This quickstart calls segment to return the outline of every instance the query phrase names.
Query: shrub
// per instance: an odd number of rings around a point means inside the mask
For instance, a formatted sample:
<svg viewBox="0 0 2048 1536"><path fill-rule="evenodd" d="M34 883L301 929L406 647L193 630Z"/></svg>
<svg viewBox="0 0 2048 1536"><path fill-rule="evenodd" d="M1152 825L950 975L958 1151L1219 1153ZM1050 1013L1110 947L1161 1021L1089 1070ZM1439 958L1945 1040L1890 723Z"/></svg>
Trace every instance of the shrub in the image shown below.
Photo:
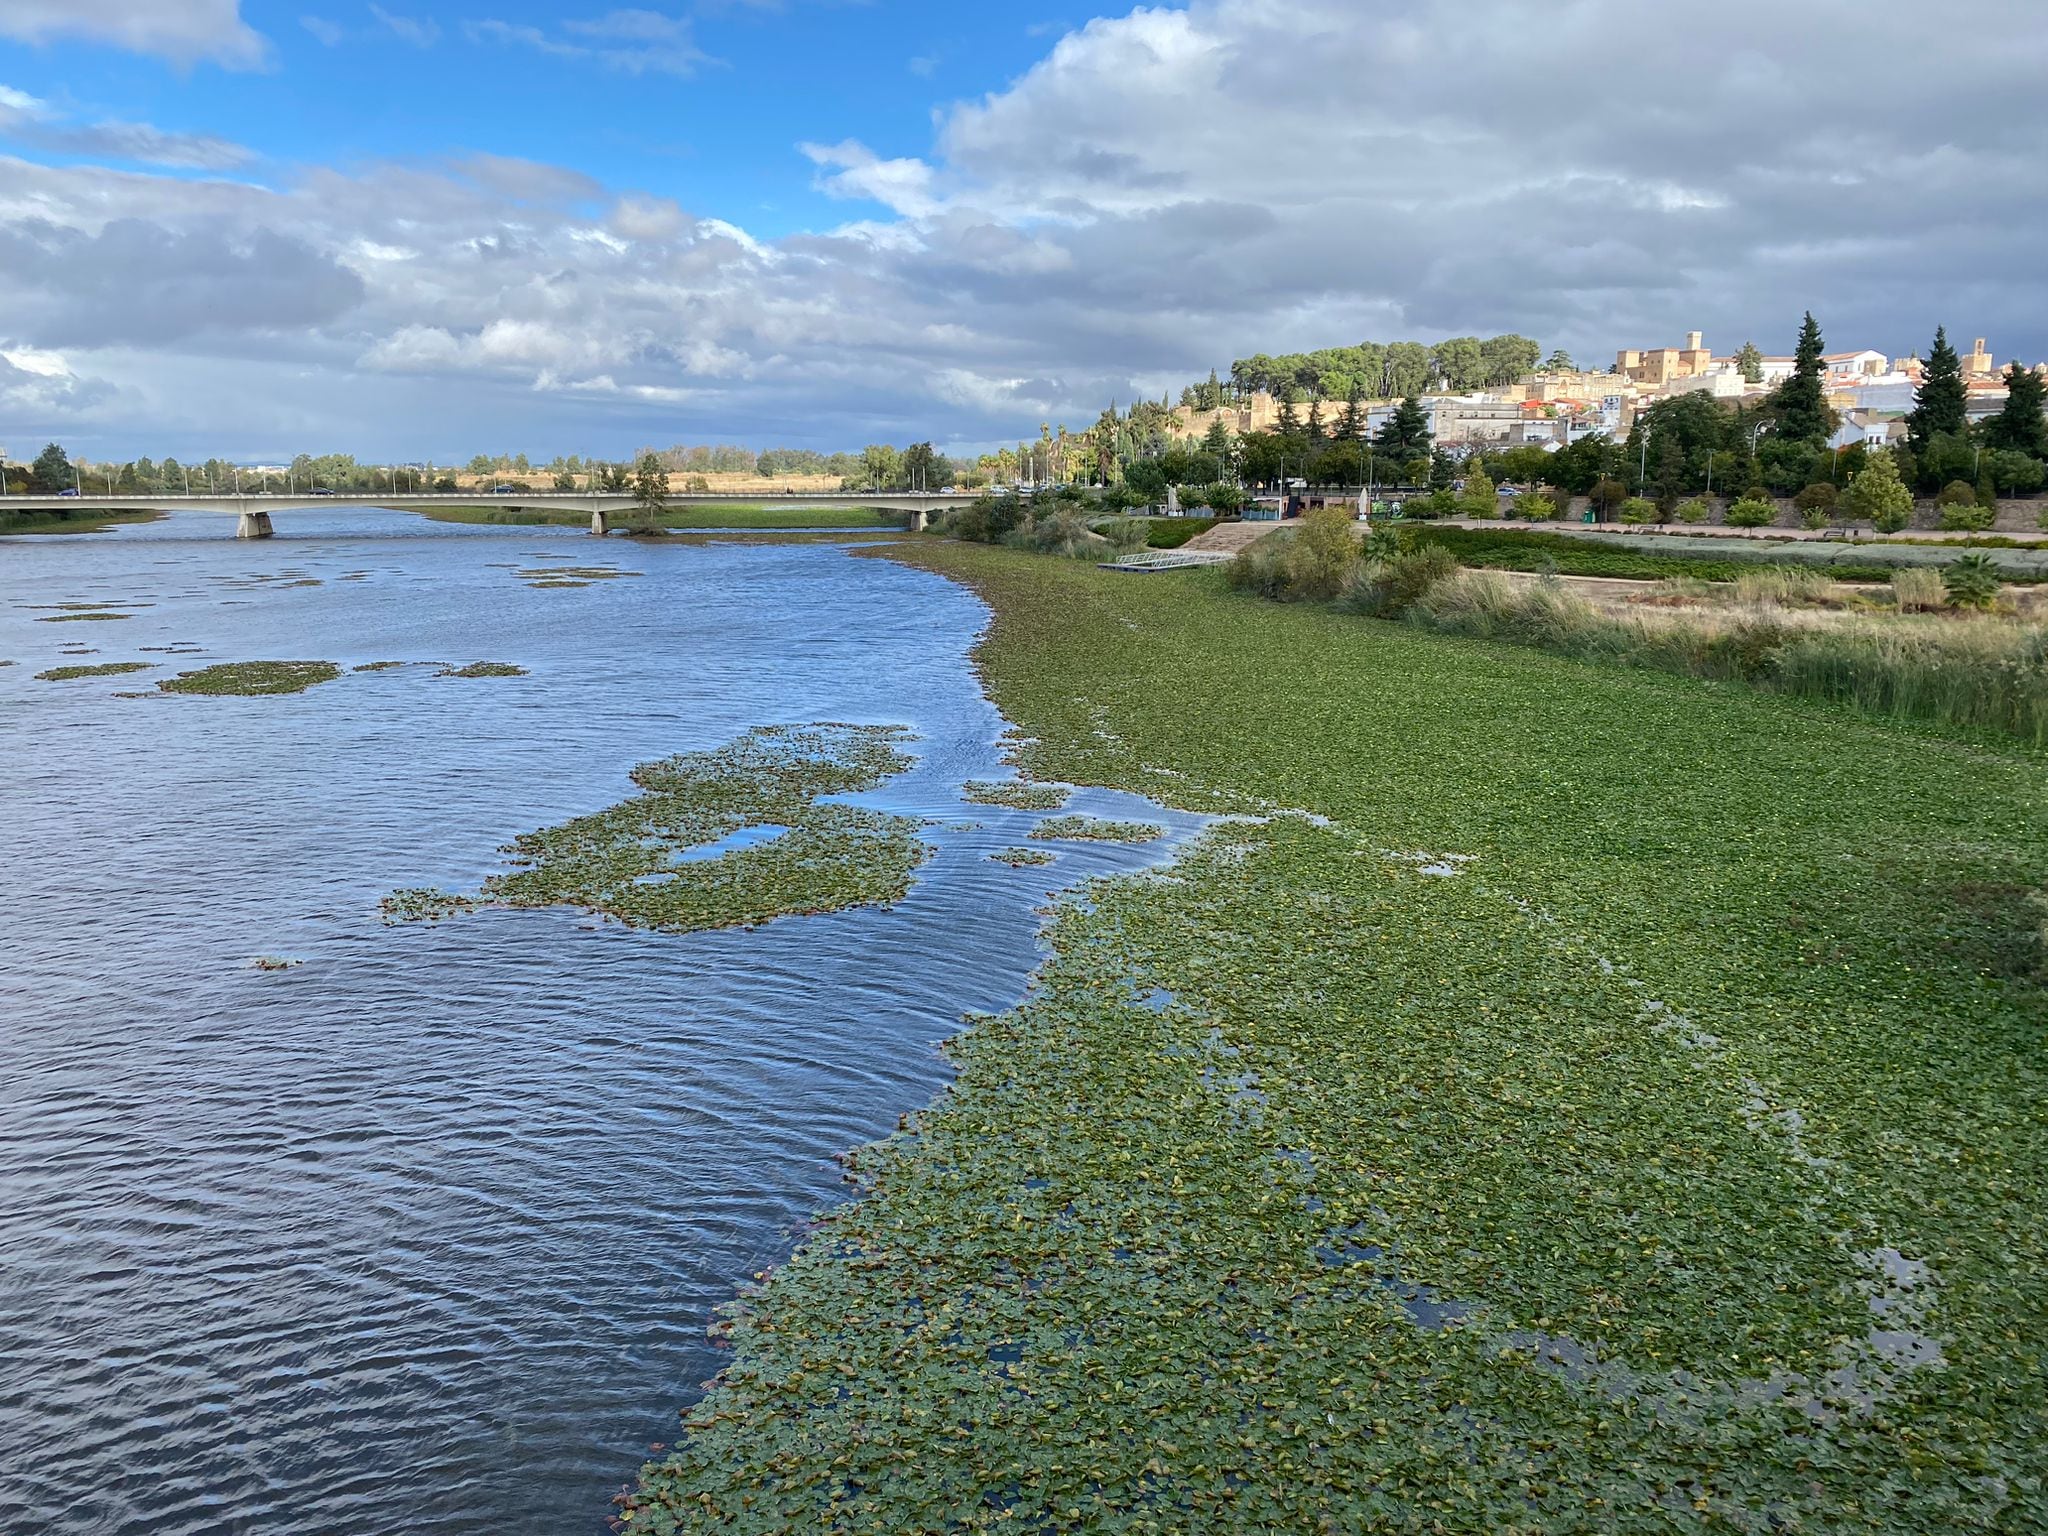
<svg viewBox="0 0 2048 1536"><path fill-rule="evenodd" d="M1677 519L1685 524L1696 525L1707 523L1711 516L1711 507L1707 500L1698 497L1682 502L1676 510Z"/></svg>
<svg viewBox="0 0 2048 1536"><path fill-rule="evenodd" d="M1760 497L1744 497L1731 505L1727 511L1725 519L1728 526L1747 528L1765 527L1775 524L1777 517L1777 510L1774 503Z"/></svg>
<svg viewBox="0 0 2048 1536"><path fill-rule="evenodd" d="M1177 549L1197 535L1214 527L1217 520L1212 518L1149 519L1147 543L1153 549Z"/></svg>
<svg viewBox="0 0 2048 1536"><path fill-rule="evenodd" d="M1946 586L1939 571L1923 567L1908 567L1896 571L1892 578L1894 601L1901 612L1930 611L1942 608L1947 601Z"/></svg>
<svg viewBox="0 0 2048 1536"><path fill-rule="evenodd" d="M1342 591L1360 561L1362 546L1355 521L1346 507L1327 505L1311 508L1300 520L1286 557L1291 595L1312 600L1329 600Z"/></svg>
<svg viewBox="0 0 2048 1536"><path fill-rule="evenodd" d="M1592 507L1603 517L1611 514L1627 497L1626 487L1619 481L1609 478L1602 478L1592 487L1589 497Z"/></svg>
<svg viewBox="0 0 2048 1536"><path fill-rule="evenodd" d="M1234 516L1240 514L1247 502L1247 495L1239 486L1225 482L1219 482L1206 487L1200 494L1200 504L1205 505L1221 516Z"/></svg>
<svg viewBox="0 0 2048 1536"><path fill-rule="evenodd" d="M1786 606L1812 606L1824 604L1835 596L1835 582L1824 571L1806 567L1770 566L1739 576L1734 584L1738 601L1748 603L1773 603Z"/></svg>
<svg viewBox="0 0 2048 1536"><path fill-rule="evenodd" d="M1288 578L1284 540L1270 535L1242 549L1225 568L1226 581L1234 589L1271 599L1282 599L1288 595Z"/></svg>
<svg viewBox="0 0 2048 1536"><path fill-rule="evenodd" d="M1119 551L1133 551L1147 545L1151 527L1150 519L1114 518L1094 525L1093 531L1107 541L1111 547Z"/></svg>
<svg viewBox="0 0 2048 1536"><path fill-rule="evenodd" d="M1016 528L1004 537L1003 542L1017 548L1027 549L1038 553L1090 559L1109 550L1108 542L1094 533L1080 515L1068 509L1058 508L1035 514L1030 521Z"/></svg>
<svg viewBox="0 0 2048 1536"><path fill-rule="evenodd" d="M1827 482L1817 482L1802 489L1795 498L1794 503L1802 528L1818 529L1828 526L1838 500L1838 494L1834 485Z"/></svg>
<svg viewBox="0 0 2048 1536"><path fill-rule="evenodd" d="M1428 521L1453 515L1457 509L1457 498L1450 490L1441 490L1425 496L1411 498L1404 503L1403 515L1409 518Z"/></svg>
<svg viewBox="0 0 2048 1536"><path fill-rule="evenodd" d="M1968 502L1938 500L1940 511L1940 527L1950 531L1979 531L1990 528L1995 520L1995 509L1985 507L1978 502L1973 491ZM1949 492L1945 489L1941 496L1946 497Z"/></svg>
<svg viewBox="0 0 2048 1536"><path fill-rule="evenodd" d="M1914 498L1901 479L1897 460L1891 452L1881 452L1870 456L1865 468L1854 476L1841 503L1846 519L1868 521L1881 532L1899 532L1911 522Z"/></svg>
<svg viewBox="0 0 2048 1536"><path fill-rule="evenodd" d="M1441 583L1458 574L1458 562L1448 549L1436 544L1421 544L1384 562L1363 566L1353 572L1338 600L1338 607L1345 612L1375 617L1396 618Z"/></svg>
<svg viewBox="0 0 2048 1536"><path fill-rule="evenodd" d="M1955 479L1944 485L1935 497L1937 507L1944 509L1954 506L1977 505L1977 494L1975 489L1967 480Z"/></svg>
<svg viewBox="0 0 2048 1536"><path fill-rule="evenodd" d="M1566 515L1560 502L1549 493L1532 493L1514 498L1507 504L1506 515L1511 519L1539 522L1556 519L1561 521Z"/></svg>
<svg viewBox="0 0 2048 1536"><path fill-rule="evenodd" d="M1620 504L1618 516L1623 523L1637 525L1656 523L1660 517L1655 502L1642 497L1629 497Z"/></svg>
<svg viewBox="0 0 2048 1536"><path fill-rule="evenodd" d="M1989 609L2003 585L1998 569L1988 555L1973 553L1959 558L1943 569L1941 578L1950 601L1958 607L1979 610Z"/></svg>

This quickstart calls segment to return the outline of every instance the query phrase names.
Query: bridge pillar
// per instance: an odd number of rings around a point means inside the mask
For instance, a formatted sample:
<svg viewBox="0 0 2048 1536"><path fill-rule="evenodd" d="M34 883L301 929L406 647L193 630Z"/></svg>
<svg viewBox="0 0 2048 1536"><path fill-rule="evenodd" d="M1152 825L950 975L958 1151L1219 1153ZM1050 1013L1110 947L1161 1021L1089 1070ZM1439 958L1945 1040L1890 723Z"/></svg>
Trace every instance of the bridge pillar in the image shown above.
<svg viewBox="0 0 2048 1536"><path fill-rule="evenodd" d="M601 509L592 511L590 530L591 534L602 537L608 534L610 529L607 513Z"/></svg>
<svg viewBox="0 0 2048 1536"><path fill-rule="evenodd" d="M239 514L236 537L249 539L270 537L275 534L270 513L266 511L244 511Z"/></svg>
<svg viewBox="0 0 2048 1536"><path fill-rule="evenodd" d="M908 512L907 527L910 533L921 533L927 530L927 512L922 509L915 509Z"/></svg>

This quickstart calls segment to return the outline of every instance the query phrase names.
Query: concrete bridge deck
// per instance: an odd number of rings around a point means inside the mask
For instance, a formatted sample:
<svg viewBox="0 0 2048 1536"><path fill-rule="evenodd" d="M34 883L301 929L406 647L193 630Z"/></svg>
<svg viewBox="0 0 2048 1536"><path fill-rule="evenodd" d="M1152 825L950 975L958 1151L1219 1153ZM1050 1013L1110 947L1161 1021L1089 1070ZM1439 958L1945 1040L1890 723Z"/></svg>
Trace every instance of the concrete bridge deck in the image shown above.
<svg viewBox="0 0 2048 1536"><path fill-rule="evenodd" d="M608 533L639 505L628 494L575 492L357 494L312 492L299 494L87 495L8 495L0 503L6 510L200 512L237 516L236 537L264 538L274 533L273 514L345 507L368 510L414 511L457 506L488 506L516 510L567 511L590 515L592 534ZM960 493L842 493L757 495L686 493L666 497L667 508L779 506L792 509L896 511L906 513L911 531L922 531L930 514L966 499Z"/></svg>

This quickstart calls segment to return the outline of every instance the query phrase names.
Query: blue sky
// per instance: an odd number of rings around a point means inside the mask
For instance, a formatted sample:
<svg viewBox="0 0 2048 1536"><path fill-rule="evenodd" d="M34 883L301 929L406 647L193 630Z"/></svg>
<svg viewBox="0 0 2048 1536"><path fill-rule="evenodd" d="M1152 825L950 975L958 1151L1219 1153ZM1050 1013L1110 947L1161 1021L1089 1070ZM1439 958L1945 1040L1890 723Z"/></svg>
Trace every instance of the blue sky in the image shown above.
<svg viewBox="0 0 2048 1536"><path fill-rule="evenodd" d="M1701 328L1717 350L1787 350L1803 309L1819 315L1831 348L1923 351L1936 324L2032 362L2048 353L2037 271L2048 227L2048 17L2036 0L1977 0L1969 28L1933 23L1917 0L1720 0L1713 8L1596 0L1207 0L1075 8L927 0L0 0L0 445L58 437L88 455L264 458L341 449L367 458L597 452L709 440L835 448L930 438L956 450L989 447L1164 392L1251 352L1517 331L1594 363ZM1967 100L1928 81L1969 81Z"/></svg>

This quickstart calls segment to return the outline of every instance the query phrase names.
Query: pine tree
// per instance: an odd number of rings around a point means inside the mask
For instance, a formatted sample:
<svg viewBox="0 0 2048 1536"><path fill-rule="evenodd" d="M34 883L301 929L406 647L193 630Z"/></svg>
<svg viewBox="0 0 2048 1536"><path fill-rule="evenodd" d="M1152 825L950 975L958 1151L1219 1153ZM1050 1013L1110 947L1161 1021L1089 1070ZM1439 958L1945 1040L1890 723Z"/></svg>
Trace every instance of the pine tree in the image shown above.
<svg viewBox="0 0 2048 1536"><path fill-rule="evenodd" d="M1355 390L1347 399L1338 419L1335 435L1339 441L1357 443L1362 435L1363 421L1360 396Z"/></svg>
<svg viewBox="0 0 2048 1536"><path fill-rule="evenodd" d="M1396 408L1382 427L1375 440L1375 447L1403 462L1429 456L1432 438L1428 414L1418 397L1409 394Z"/></svg>
<svg viewBox="0 0 2048 1536"><path fill-rule="evenodd" d="M1793 373L1776 390L1773 403L1777 424L1775 435L1780 441L1823 443L1834 429L1834 413L1827 407L1825 395L1822 333L1810 311L1805 314L1797 346Z"/></svg>
<svg viewBox="0 0 2048 1536"><path fill-rule="evenodd" d="M1276 433L1283 438L1294 439L1302 436L1302 426L1291 398L1283 398L1276 420Z"/></svg>
<svg viewBox="0 0 2048 1536"><path fill-rule="evenodd" d="M1324 440L1325 433L1320 400L1312 398L1306 420L1306 435L1310 444L1317 444Z"/></svg>
<svg viewBox="0 0 2048 1536"><path fill-rule="evenodd" d="M1763 355L1753 342L1745 342L1736 356L1737 368L1745 382L1752 384L1761 384L1763 377Z"/></svg>
<svg viewBox="0 0 2048 1536"><path fill-rule="evenodd" d="M1967 394L1959 357L1947 340L1944 327L1939 326L1914 399L1914 407L1908 417L1909 441L1916 452L1923 453L1934 437L1940 434L1961 434L1965 430L1967 418Z"/></svg>
<svg viewBox="0 0 2048 1536"><path fill-rule="evenodd" d="M2004 407L1985 424L1984 436L1986 447L2025 453L2038 459L2048 459L2048 416L2044 416L2044 406L2048 406L2048 390L2039 374L2014 362L2003 377L2009 393Z"/></svg>

